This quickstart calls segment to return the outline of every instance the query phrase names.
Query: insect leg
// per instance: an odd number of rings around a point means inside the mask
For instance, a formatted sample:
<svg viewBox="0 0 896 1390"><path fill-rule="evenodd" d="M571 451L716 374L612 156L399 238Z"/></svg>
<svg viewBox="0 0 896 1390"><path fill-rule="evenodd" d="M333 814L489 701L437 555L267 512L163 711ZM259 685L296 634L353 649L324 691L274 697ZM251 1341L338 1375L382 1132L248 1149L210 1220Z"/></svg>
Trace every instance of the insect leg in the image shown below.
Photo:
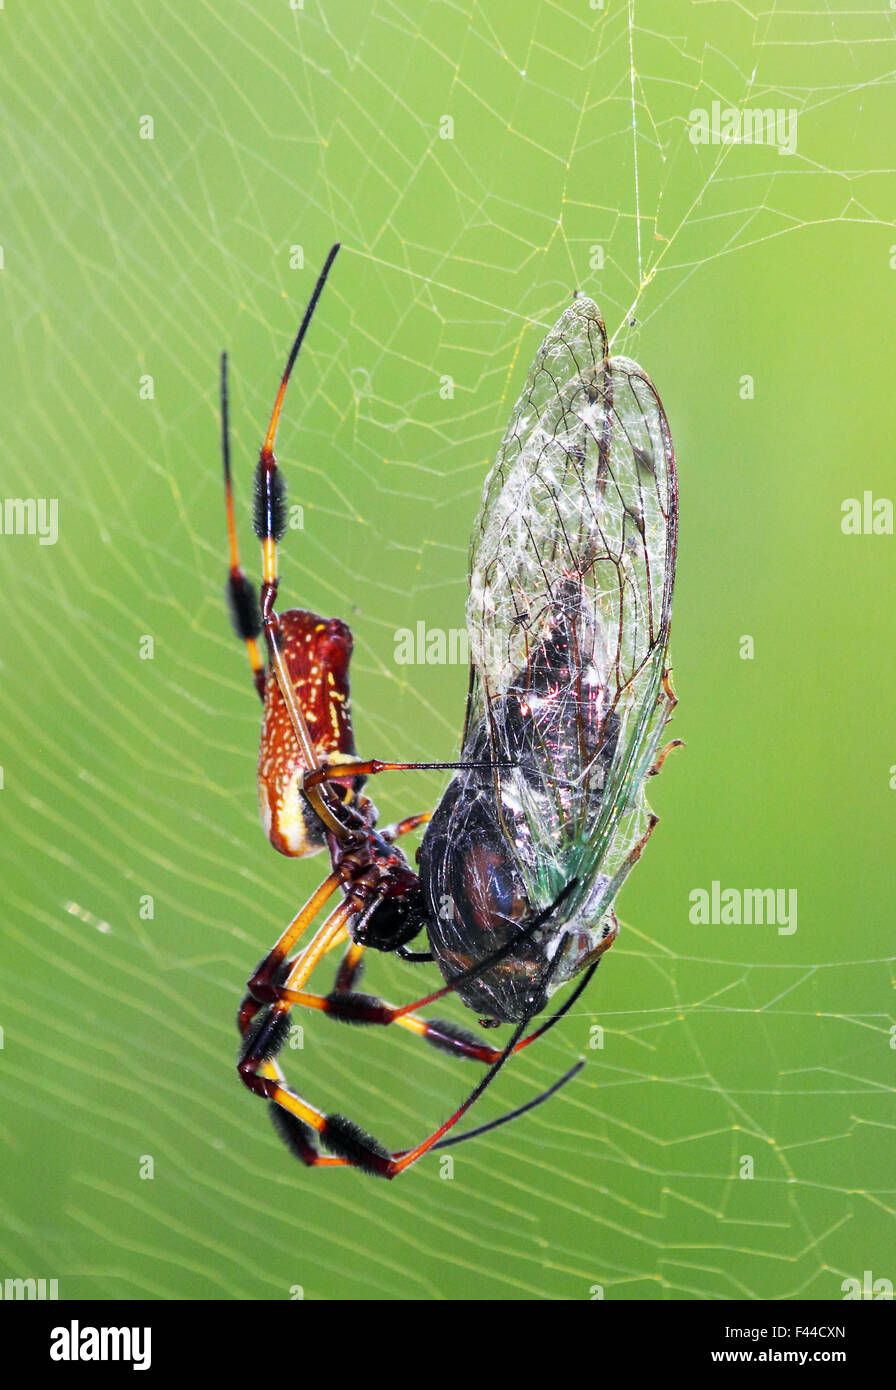
<svg viewBox="0 0 896 1390"><path fill-rule="evenodd" d="M674 709L678 702L672 683L672 668L668 667L664 669L662 680L663 688L670 705L670 713Z"/></svg>
<svg viewBox="0 0 896 1390"><path fill-rule="evenodd" d="M647 776L655 776L660 772L667 757L674 749L685 746L684 741L680 739L674 739L667 744L660 752L655 763L648 769Z"/></svg>

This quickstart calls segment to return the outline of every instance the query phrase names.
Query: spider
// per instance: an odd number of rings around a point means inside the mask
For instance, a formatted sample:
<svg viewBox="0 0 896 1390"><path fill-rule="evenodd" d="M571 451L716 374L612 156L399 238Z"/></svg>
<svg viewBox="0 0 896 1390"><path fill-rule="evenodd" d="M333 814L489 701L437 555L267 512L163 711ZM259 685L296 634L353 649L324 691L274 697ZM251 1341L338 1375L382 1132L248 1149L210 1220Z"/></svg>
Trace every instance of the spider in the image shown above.
<svg viewBox="0 0 896 1390"><path fill-rule="evenodd" d="M287 386L339 244L329 252L302 319L282 375L256 470L254 525L262 547L261 603L242 569L237 546L229 445L227 355L221 357L221 429L230 564L228 594L234 629L246 646L253 679L264 706L258 774L260 816L273 847L291 858L327 851L331 870L252 973L239 1012L239 1077L252 1093L266 1100L276 1128L293 1154L309 1167L354 1167L391 1180L429 1152L486 1132L542 1104L581 1069L581 1060L549 1088L521 1107L474 1129L450 1133L511 1057L548 1032L579 998L618 931L612 900L657 820L645 814L632 833L628 822L609 874L596 872L591 842L606 796L625 739L628 696L581 656L594 608L588 575L599 560L592 532L555 572L546 594L526 596L519 574L512 579L513 617L497 616L505 640L501 683L485 656L473 664L461 761L420 763L359 759L353 738L348 676L353 634L343 621L300 609L277 612L277 547L285 529L284 488L273 450ZM289 1087L277 1060L296 1005L357 1025L399 1026L452 1056L476 1060L488 1070L452 1115L414 1147L391 1151L345 1116L324 1113ZM451 769L455 775L437 808L378 829L376 807L363 790L369 776L420 769ZM411 1003L397 1006L355 989L367 950L393 953L412 964L436 961L446 982ZM674 702L664 663L669 597L665 598L662 633L655 635L628 685L651 676L642 694L656 725L634 743L638 775L627 791L636 801L642 777L659 769L666 750L654 764L658 733ZM594 402L613 399L604 337L599 377L579 385L587 436L566 451L579 492L589 455L598 461L594 488L604 496L613 473ZM482 1026L514 1025L502 1048L452 1022L421 1016L420 1010L452 992L479 1015ZM630 445L642 473L672 455L657 429ZM487 501L480 517L479 555L492 597L505 593L488 544ZM310 991L309 978L327 954L345 947L331 992ZM558 1009L530 1032L530 1025L556 987L580 972L581 978ZM415 871L396 841L425 824ZM299 942L337 892L342 898L299 950ZM500 605L490 601L468 623L491 621ZM630 564L631 536L623 537L616 563ZM571 739L588 764L583 775L572 765ZM425 930L430 949L410 950L410 943ZM590 301L576 300L571 313L597 312ZM630 496L614 511L635 514Z"/></svg>

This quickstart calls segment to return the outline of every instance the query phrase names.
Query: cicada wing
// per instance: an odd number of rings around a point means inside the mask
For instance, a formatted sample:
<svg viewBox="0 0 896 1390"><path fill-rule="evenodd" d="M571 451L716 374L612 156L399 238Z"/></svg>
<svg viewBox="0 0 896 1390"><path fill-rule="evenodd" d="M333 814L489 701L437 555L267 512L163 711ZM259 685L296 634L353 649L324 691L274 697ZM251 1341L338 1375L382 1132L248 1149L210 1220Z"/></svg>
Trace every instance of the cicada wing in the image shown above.
<svg viewBox="0 0 896 1390"><path fill-rule="evenodd" d="M517 768L494 773L499 801L514 808L515 824L508 834L540 907L562 882L577 876L594 912L608 908L594 885L612 882L642 833L649 814L642 788L672 703L663 683L671 608L677 533L677 489L673 449L665 413L650 379L629 359L609 358L601 314L590 300L578 299L567 309L541 346L486 482L471 547L467 619L473 664L464 743L480 740L486 728L493 761L517 759Z"/></svg>

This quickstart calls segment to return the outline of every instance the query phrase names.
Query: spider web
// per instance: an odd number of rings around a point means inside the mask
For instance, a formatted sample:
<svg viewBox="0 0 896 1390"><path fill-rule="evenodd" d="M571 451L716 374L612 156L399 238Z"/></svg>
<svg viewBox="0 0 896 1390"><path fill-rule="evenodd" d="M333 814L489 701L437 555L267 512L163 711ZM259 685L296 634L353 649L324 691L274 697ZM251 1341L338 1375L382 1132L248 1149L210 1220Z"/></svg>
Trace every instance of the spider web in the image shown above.
<svg viewBox="0 0 896 1390"><path fill-rule="evenodd" d="M841 535L842 498L889 495L887 338L893 317L893 13L853 6L747 10L735 5L484 3L141 6L69 0L46 13L6 7L3 93L6 167L4 497L58 498L59 541L3 534L3 854L7 890L2 971L0 1275L58 1277L62 1297L398 1298L839 1298L845 1278L892 1278L892 948L890 622L868 596L886 592L889 540ZM659 385L679 454L683 529L671 644L680 703L671 733L689 742L649 791L663 822L618 903L624 930L587 995L558 1029L506 1071L475 1114L478 1123L523 1102L585 1054L588 1068L542 1111L453 1153L453 1176L432 1157L390 1187L355 1174L300 1171L235 1076L233 1016L243 980L324 871L275 856L257 826L253 785L259 710L222 608L225 551L217 449L216 354L231 351L233 443L245 565L258 575L247 517L251 467L288 343L328 244L345 243L288 395L279 453L298 512L282 546L283 599L351 622L356 736L364 755L427 760L455 755L467 679L462 664L397 663L395 634L462 627L467 543L484 477L538 341L577 289L598 300L616 350L637 358ZM285 1068L314 1103L349 1114L396 1148L418 1140L458 1104L478 1073L388 1029L372 1035L311 1017ZM689 894L712 883L799 889L799 930L693 925ZM796 151L741 141L694 144L692 111L795 111ZM413 773L371 787L385 821L434 805L445 779ZM398 1003L432 988L432 970L383 959L371 963L364 986ZM756 660L738 659L742 633L755 638Z"/></svg>

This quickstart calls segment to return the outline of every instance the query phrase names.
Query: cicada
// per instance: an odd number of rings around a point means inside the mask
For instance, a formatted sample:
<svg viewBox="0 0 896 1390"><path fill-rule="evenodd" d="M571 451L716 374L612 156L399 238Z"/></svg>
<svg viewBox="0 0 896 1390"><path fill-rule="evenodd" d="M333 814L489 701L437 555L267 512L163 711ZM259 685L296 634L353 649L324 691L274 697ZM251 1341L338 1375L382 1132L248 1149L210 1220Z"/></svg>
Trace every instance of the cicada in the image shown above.
<svg viewBox="0 0 896 1390"><path fill-rule="evenodd" d="M677 538L678 498L674 451L665 412L649 376L631 359L610 356L601 312L589 298L576 298L542 342L487 479L470 549L470 582L466 613L472 666L460 761L484 765L457 772L430 822L420 852L420 876L428 898L429 943L445 978L450 980L516 938L519 944L458 988L465 1003L490 1020L513 1022L543 1007L548 995L601 956L618 934L613 902L656 822L645 797L646 778L658 769L660 740L675 703L667 662ZM533 934L524 929L562 897L562 903Z"/></svg>

